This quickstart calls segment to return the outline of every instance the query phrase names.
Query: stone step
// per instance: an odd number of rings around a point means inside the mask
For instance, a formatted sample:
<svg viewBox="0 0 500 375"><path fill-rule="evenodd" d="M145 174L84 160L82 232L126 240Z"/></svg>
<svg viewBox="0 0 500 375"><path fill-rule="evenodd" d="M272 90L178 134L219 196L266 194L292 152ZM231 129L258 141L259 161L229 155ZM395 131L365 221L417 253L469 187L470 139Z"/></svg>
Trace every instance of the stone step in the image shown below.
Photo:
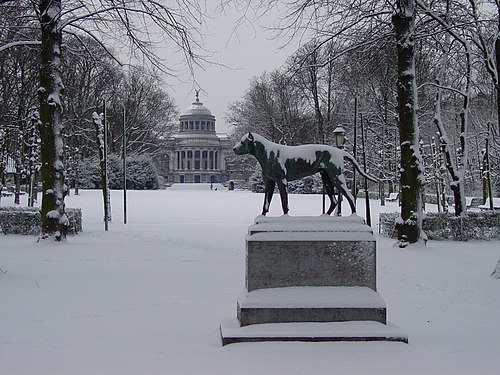
<svg viewBox="0 0 500 375"><path fill-rule="evenodd" d="M315 233L320 232L327 233L330 238L333 232L338 233L343 233L348 232L373 234L372 227L367 226L363 218L354 214L349 216L341 217L325 215L317 216L293 216L285 215L278 217L274 217L260 216L256 218L253 225L249 226L249 235L260 233L275 232L298 233L303 236L304 232Z"/></svg>
<svg viewBox="0 0 500 375"><path fill-rule="evenodd" d="M378 322L370 321L335 322L315 323L282 323L260 324L241 327L237 319L233 318L225 321L221 324L220 328L222 340L222 345L241 342L288 341L315 342L348 341L392 341L408 343L408 335L398 327L390 323L384 324Z"/></svg>
<svg viewBox="0 0 500 375"><path fill-rule="evenodd" d="M386 306L381 296L375 291L367 287L308 287L294 287L259 289L250 291L244 291L237 300L237 314L241 327L254 324L301 322L330 322L353 321L374 321L386 324Z"/></svg>

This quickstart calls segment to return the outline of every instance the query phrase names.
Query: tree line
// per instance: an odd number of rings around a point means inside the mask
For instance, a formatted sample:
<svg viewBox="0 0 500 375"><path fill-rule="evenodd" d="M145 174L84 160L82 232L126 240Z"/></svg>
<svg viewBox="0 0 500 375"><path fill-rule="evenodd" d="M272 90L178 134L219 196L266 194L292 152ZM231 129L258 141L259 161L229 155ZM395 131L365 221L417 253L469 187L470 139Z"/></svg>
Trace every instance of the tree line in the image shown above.
<svg viewBox="0 0 500 375"><path fill-rule="evenodd" d="M388 185L388 192L399 191L402 217L396 222L401 246L422 239L421 222L424 191L433 192L442 200L447 191L452 195L456 216L466 212L465 194L482 194L485 198L500 186L498 157L500 126L498 120L500 111L498 78L500 70L500 3L495 0L442 1L396 0L347 1L295 0L283 4L278 1L266 2L265 11L281 3L282 18L274 28L280 37L299 38L307 42L281 68L253 78L244 96L230 106L227 116L237 137L249 130L257 131L274 141L292 145L311 142L332 144L333 129L340 124L347 132L346 149L353 151L355 128L363 127L368 142L365 149L370 171ZM488 191L488 181L494 186Z"/></svg>
<svg viewBox="0 0 500 375"><path fill-rule="evenodd" d="M198 42L198 27L192 27L200 22L203 12L197 1L181 0L175 2L118 0L44 0L28 1L0 0L0 77L1 81L0 104L0 177L5 174L5 163L8 157L16 159L15 167L28 171L23 160L27 146L35 150L29 155L39 155L39 159L30 161L35 165L28 173L39 173L42 184L41 218L42 238L64 239L67 220L64 209L64 199L68 190L65 180L67 160L91 157L96 153L93 136L92 114L102 112L101 105L104 98L109 104L107 120L110 152L119 153L123 140L122 123L126 125L126 146L128 151L138 154L158 152L159 144L171 130L173 120L176 116L175 104L163 88L160 73L171 72L155 52L155 46L166 44L183 54L187 69L192 72L194 64L204 58L195 51L204 49ZM122 64L120 54L123 50L140 65ZM33 134L26 129L36 129L35 142L26 140ZM16 172L16 176L23 174L21 170Z"/></svg>
<svg viewBox="0 0 500 375"><path fill-rule="evenodd" d="M402 245L421 239L422 197L425 186L435 177L446 178L454 197L455 212L460 215L466 211L465 194L468 181L491 180L498 175L500 36L500 4L495 0L440 1L408 0L295 0L289 1L234 0L221 2L243 8L245 19L252 6L260 15L280 4L281 18L275 29L279 37L305 40L283 69L255 77L244 97L231 106L228 117L234 125L235 133L254 129L274 141L291 144L308 142L331 143L332 129L339 124L357 124L366 130L370 169L400 193L401 216L397 223L398 237ZM0 51L2 86L1 99L2 143L28 144L32 151L39 147L40 161L30 161L39 166L42 183L42 231L45 237L64 238L65 153L85 154L92 143L92 131L86 125L104 96L110 101L110 149L119 150L122 107L130 109L129 144L139 152L154 152L168 127L161 111L147 111L163 104L168 114L168 97L157 83L157 74L154 69L132 68L123 71L115 48L127 48L156 70L165 71L165 66L153 52L157 38L183 53L188 70L205 58L195 51L204 50L197 31L205 10L197 1L182 0L166 3L162 1L102 0L48 0L26 1L0 0L0 11L4 22L0 27ZM345 125L351 145L355 140L353 129ZM146 132L136 124L142 122L153 126ZM9 134L17 128L32 129L24 133ZM39 133L39 144L32 135L34 127ZM360 108L353 109L356 97ZM443 191L444 179L437 184Z"/></svg>

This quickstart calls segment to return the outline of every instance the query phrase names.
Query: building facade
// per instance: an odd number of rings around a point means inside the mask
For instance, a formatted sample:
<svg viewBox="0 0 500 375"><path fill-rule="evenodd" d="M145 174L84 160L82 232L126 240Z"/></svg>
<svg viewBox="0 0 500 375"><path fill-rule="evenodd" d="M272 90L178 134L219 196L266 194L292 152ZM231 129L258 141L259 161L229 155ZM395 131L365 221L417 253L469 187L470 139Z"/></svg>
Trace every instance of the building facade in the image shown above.
<svg viewBox="0 0 500 375"><path fill-rule="evenodd" d="M206 106L199 100L198 91L195 102L179 117L179 132L168 141L164 154L163 166L166 183L224 183L229 179L226 167L226 158L231 149L228 139L224 136L216 135L216 118Z"/></svg>

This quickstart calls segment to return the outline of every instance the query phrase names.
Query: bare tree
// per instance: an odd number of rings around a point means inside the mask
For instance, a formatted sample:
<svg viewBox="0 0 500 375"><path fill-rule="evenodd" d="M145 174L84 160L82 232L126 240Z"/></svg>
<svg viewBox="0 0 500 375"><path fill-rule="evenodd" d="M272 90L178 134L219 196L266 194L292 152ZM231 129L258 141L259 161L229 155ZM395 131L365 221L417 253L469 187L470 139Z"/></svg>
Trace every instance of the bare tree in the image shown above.
<svg viewBox="0 0 500 375"><path fill-rule="evenodd" d="M309 139L305 138L312 135L308 131L312 122L312 116L305 111L307 104L299 86L290 82L291 78L284 73L277 70L270 73L265 73L258 77L253 78L247 91L242 100L234 103L229 108L228 121L233 124L233 131L239 135L250 130L256 131L278 143L291 144L303 143Z"/></svg>
<svg viewBox="0 0 500 375"><path fill-rule="evenodd" d="M106 35L111 35L115 38L121 37L151 64L163 69L161 62L154 52L153 33L162 37L157 42L168 41L184 54L188 67L191 68L194 61L201 57L194 52L197 46L194 34L204 11L196 1L180 0L168 5L164 1L146 0L142 1L122 0L88 0L84 1L68 0L39 0L18 2L26 6L31 5L40 29L40 89L38 90L40 111L41 159L42 198L41 215L42 238L54 237L57 241L65 238L68 220L65 214L64 198L66 194L64 160L64 136L62 98L64 91L61 60L63 31L69 33L82 32L97 41L112 55L112 51L105 47ZM23 44L32 44L39 42L31 40ZM5 49L10 45L2 45L0 49ZM10 0L0 0L0 3L6 3Z"/></svg>
<svg viewBox="0 0 500 375"><path fill-rule="evenodd" d="M417 242L420 238L422 215L421 189L424 183L419 146L419 131L417 114L418 102L415 65L415 47L414 42L415 32L416 5L414 0L402 0L396 2L396 11L392 18L395 30L397 51L397 68L398 78L397 85L398 103L397 107L401 154L401 175L400 179L401 187L401 217L396 224L400 246L404 246L408 243Z"/></svg>
<svg viewBox="0 0 500 375"><path fill-rule="evenodd" d="M119 153L122 143L123 107L126 111L126 142L128 151L133 154L142 154L147 153L152 156L159 156L161 143L173 133L177 120L177 109L172 98L167 93L162 86L162 80L158 73L141 67L132 67L113 88L113 94L109 102L110 106L108 121L110 129L110 140L111 152Z"/></svg>
<svg viewBox="0 0 500 375"><path fill-rule="evenodd" d="M282 21L276 28L279 35L294 38L315 39L317 48L334 40L340 46L338 54L331 58L336 58L355 49L359 49L395 34L396 38L398 65L398 80L397 84L398 104L397 110L401 152L401 217L397 224L399 241L402 246L418 241L420 237L422 216L421 191L423 184L423 175L421 165L421 159L418 147L419 139L419 131L417 115L418 103L415 72L415 51L414 47L416 11L416 0L397 0L393 3L386 1L355 2L340 0L326 2L321 0L315 1L295 0L286 3ZM269 6L275 5L277 1L271 1ZM355 43L351 43L353 38L357 38Z"/></svg>

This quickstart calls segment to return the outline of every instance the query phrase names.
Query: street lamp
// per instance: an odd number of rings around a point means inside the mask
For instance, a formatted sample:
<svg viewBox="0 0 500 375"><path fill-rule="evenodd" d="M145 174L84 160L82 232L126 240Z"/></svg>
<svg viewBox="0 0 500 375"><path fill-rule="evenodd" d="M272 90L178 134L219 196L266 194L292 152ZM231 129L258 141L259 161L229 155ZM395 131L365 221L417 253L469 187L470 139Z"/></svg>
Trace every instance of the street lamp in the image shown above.
<svg viewBox="0 0 500 375"><path fill-rule="evenodd" d="M337 126L333 132L334 137L335 145L337 148L343 149L345 141L345 133L346 133L343 127L339 125L340 126Z"/></svg>

